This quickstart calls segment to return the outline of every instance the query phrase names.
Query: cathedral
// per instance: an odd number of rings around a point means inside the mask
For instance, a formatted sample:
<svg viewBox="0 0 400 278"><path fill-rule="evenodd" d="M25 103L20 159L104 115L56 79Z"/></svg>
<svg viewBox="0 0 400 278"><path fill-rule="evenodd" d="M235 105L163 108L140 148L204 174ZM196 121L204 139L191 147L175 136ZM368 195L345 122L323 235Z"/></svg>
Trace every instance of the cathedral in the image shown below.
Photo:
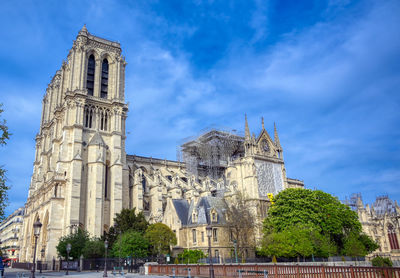
<svg viewBox="0 0 400 278"><path fill-rule="evenodd" d="M90 34L84 25L79 32L67 57L52 79L43 98L42 114L39 132L36 137L36 150L32 176L24 215L23 236L21 240L20 261L32 261L34 245L33 223L38 220L43 224L38 242L38 250L44 250L44 260L48 261L58 257L56 247L60 237L67 235L80 227L89 232L91 236L100 237L112 226L114 217L123 208L135 208L143 213L151 223L162 222L169 226L177 235L178 242L173 250L208 248L204 238L205 226L213 224L213 246L217 257L226 257L233 243L224 226L225 220L223 200L239 192L245 196L258 222L261 223L270 202L270 196L286 188L304 187L303 182L286 176L283 152L276 127L272 138L265 129L263 119L259 135L251 134L246 118L244 122L244 136L218 130L210 130L181 145L181 159L174 161L126 154L125 147L126 134L125 130L128 108L124 98L126 61L122 54L120 43L107 40ZM256 240L260 238L260 232L255 232Z"/></svg>
<svg viewBox="0 0 400 278"><path fill-rule="evenodd" d="M367 256L371 258L376 256L387 257L397 264L400 260L400 246L398 241L398 237L400 234L399 219L400 221L400 208L396 201L391 200L387 195L379 196L376 199L375 203L364 205L360 192L357 194L353 194L350 199L345 201L357 214L362 225L362 231L379 244L379 248Z"/></svg>

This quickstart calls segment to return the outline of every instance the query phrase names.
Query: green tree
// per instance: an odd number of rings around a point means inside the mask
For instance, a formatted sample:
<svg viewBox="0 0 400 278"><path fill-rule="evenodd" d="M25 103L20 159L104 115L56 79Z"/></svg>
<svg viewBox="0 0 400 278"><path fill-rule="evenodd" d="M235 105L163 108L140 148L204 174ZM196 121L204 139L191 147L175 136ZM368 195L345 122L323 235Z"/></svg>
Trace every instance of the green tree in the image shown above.
<svg viewBox="0 0 400 278"><path fill-rule="evenodd" d="M82 253L85 259L86 258L103 258L105 254L105 250L104 241L101 241L103 240L97 238L93 238L93 239L88 240L85 244L84 248L82 249Z"/></svg>
<svg viewBox="0 0 400 278"><path fill-rule="evenodd" d="M150 225L147 229L144 236L148 239L156 254L160 255L164 253L168 253L171 245L175 245L177 243L177 239L175 234L167 225L160 223L157 223Z"/></svg>
<svg viewBox="0 0 400 278"><path fill-rule="evenodd" d="M309 248L309 246L303 246L301 250L293 245L293 241L301 242L306 240L312 242L312 254L325 257L331 255L340 253L345 255L349 252L350 244L356 244L354 240L361 244L369 252L375 250L377 246L373 244L373 241L366 236L361 234L361 226L356 213L347 206L343 204L336 198L327 193L318 190L302 189L286 189L273 198L274 203L269 209L267 218L264 221L264 241L261 249L261 253L279 256L292 257L296 254L299 256L307 256ZM300 227L301 227L296 236L291 233ZM353 239L349 238L353 235L356 235ZM291 240L285 240L286 237Z"/></svg>
<svg viewBox="0 0 400 278"><path fill-rule="evenodd" d="M56 247L59 256L65 257L66 259L67 255L66 247L69 242L71 245L71 250L69 254L70 257L73 257L73 259L78 259L83 254L83 250L85 247L86 243L90 240L88 232L80 228L75 232L71 233L71 234L60 238L58 245Z"/></svg>
<svg viewBox="0 0 400 278"><path fill-rule="evenodd" d="M200 250L185 250L177 256L180 263L187 264L185 263L192 264L198 263L199 260L206 257L206 255Z"/></svg>
<svg viewBox="0 0 400 278"><path fill-rule="evenodd" d="M136 231L142 234L145 232L149 224L146 220L144 214L141 212L136 214L136 209L134 208L132 209L122 209L120 213L117 213L114 219L114 226L110 227L109 231L106 234L104 239L108 240L110 246L113 246L115 242L119 235L129 231Z"/></svg>
<svg viewBox="0 0 400 278"><path fill-rule="evenodd" d="M366 247L364 245L359 239L359 235L355 233L352 233L346 237L344 241L344 244L342 252L343 254L344 255L356 257L357 256L365 256L367 253Z"/></svg>
<svg viewBox="0 0 400 278"><path fill-rule="evenodd" d="M389 259L391 258L385 258L378 256L374 258L373 258L371 262L372 262L372 266L381 267L391 267L393 266L393 262Z"/></svg>
<svg viewBox="0 0 400 278"><path fill-rule="evenodd" d="M8 202L8 196L7 192L10 188L6 183L7 180L6 175L6 170L2 168L4 167L0 164L0 221L4 219L5 207L7 206ZM0 102L0 146L4 146L7 142L8 141L11 134L8 132L8 128L6 124L6 120L5 119L1 119L1 115L4 110L2 108L3 105Z"/></svg>
<svg viewBox="0 0 400 278"><path fill-rule="evenodd" d="M147 239L140 233L136 231L131 231L123 233L114 244L112 248L112 254L116 257L126 257L130 256L134 258L139 258L148 256L149 243Z"/></svg>

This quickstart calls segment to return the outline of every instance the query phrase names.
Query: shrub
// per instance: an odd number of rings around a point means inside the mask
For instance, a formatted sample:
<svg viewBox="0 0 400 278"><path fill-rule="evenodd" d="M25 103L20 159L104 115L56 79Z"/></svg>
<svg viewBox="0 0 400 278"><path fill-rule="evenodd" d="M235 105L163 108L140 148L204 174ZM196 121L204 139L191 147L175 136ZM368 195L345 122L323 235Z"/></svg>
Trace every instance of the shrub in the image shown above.
<svg viewBox="0 0 400 278"><path fill-rule="evenodd" d="M372 262L371 260L373 266L380 267L392 267L393 264L390 258L385 258L378 256L374 258L373 257Z"/></svg>

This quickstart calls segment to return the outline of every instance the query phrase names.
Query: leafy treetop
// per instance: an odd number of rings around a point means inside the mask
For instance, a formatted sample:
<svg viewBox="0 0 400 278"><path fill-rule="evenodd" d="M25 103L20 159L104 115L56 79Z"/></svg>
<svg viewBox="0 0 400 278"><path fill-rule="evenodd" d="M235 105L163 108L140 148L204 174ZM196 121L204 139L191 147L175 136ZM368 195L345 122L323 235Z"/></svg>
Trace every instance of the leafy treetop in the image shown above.
<svg viewBox="0 0 400 278"><path fill-rule="evenodd" d="M4 212L5 208L8 203L8 199L7 192L10 188L6 183L6 170L2 168L2 166L0 163L0 221L4 219ZM0 146L1 146L5 145L11 134L8 132L8 128L6 124L6 120L2 119L1 120L1 115L4 110L2 109L2 105L0 102Z"/></svg>
<svg viewBox="0 0 400 278"><path fill-rule="evenodd" d="M287 257L307 257L313 255L324 257L335 254L340 254L354 256L363 256L377 249L378 245L369 237L361 233L361 224L356 213L347 206L343 204L336 198L329 194L319 190L301 189L286 189L273 198L274 203L269 209L267 218L264 221L264 238L261 250L261 254L272 256L273 255Z"/></svg>
<svg viewBox="0 0 400 278"><path fill-rule="evenodd" d="M156 254L160 255L164 253L168 253L171 245L175 245L177 243L177 239L175 233L166 225L162 223L156 223L149 226L146 231L145 236L149 241L153 248L156 253Z"/></svg>
<svg viewBox="0 0 400 278"><path fill-rule="evenodd" d="M78 259L83 253L86 243L90 240L88 232L80 228L79 227L77 231L65 236L61 237L57 246L56 247L59 256L65 257L66 259L67 255L66 247L69 242L71 245L71 250L69 254L70 257L73 257L73 259Z"/></svg>

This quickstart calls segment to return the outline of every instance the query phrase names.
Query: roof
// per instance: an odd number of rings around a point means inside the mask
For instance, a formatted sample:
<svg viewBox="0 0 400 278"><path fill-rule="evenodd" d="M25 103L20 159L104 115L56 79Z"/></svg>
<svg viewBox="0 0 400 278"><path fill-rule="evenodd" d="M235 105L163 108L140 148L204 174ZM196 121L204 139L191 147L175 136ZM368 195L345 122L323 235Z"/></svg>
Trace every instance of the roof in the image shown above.
<svg viewBox="0 0 400 278"><path fill-rule="evenodd" d="M93 136L90 141L89 144L90 145L97 145L106 146L106 145L102 137L98 131L93 135Z"/></svg>
<svg viewBox="0 0 400 278"><path fill-rule="evenodd" d="M175 210L182 224L183 225L187 225L188 218L189 204L187 200L181 199L173 199L172 201L175 208Z"/></svg>

